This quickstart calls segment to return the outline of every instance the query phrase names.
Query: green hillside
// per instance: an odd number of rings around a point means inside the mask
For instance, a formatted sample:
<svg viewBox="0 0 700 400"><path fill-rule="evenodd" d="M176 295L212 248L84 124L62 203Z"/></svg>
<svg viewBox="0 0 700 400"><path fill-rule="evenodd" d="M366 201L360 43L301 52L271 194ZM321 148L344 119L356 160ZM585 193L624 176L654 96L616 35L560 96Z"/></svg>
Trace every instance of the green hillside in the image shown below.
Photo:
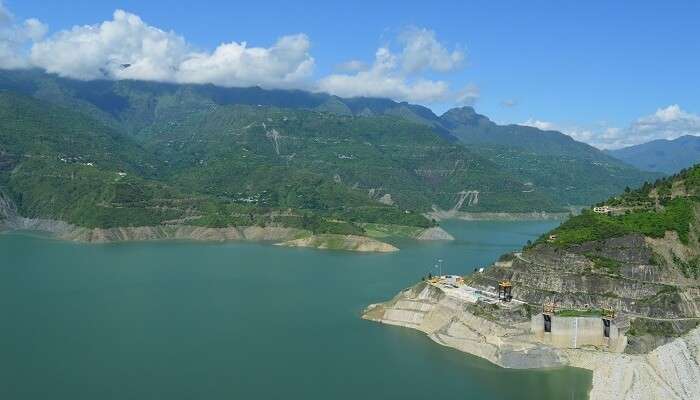
<svg viewBox="0 0 700 400"><path fill-rule="evenodd" d="M443 126L471 149L498 165L513 175L531 184L548 195L560 204L585 205L601 201L618 192L627 186L636 187L647 181L652 181L662 176L660 173L644 172L591 146L573 139L557 131L545 131L532 127L517 125L498 125L484 116L477 113L470 106L450 110L440 117Z"/></svg>
<svg viewBox="0 0 700 400"><path fill-rule="evenodd" d="M434 204L449 208L461 190L482 190L482 209L558 209L538 192L522 197L523 183L499 171L495 165L446 140L427 127L391 117L355 117L309 111L247 106L216 106L157 118L139 137L120 132L118 126L91 117L81 108L75 111L12 92L0 92L0 189L14 200L22 216L61 219L81 226L102 227L152 225L183 222L208 226L257 225L270 224L303 228L317 232L363 234L365 223L426 227L434 224L419 214Z"/></svg>
<svg viewBox="0 0 700 400"><path fill-rule="evenodd" d="M431 226L421 213L433 209L476 212L566 212L566 206L596 202L623 188L640 184L646 175L560 133L529 132L526 137L543 136L543 142L514 146L464 140L470 128L463 116L472 114L488 128L487 137L501 128L466 108L438 117L425 107L373 98L344 99L324 94L255 88L222 88L209 85L182 85L134 81L74 81L32 70L0 72L1 107L0 136L0 182L26 216L60 218L84 226L140 225L176 221L213 226L252 224L305 225L360 234L365 223ZM510 126L499 140L514 143L509 137L523 127Z"/></svg>
<svg viewBox="0 0 700 400"><path fill-rule="evenodd" d="M586 210L580 215L569 219L550 234L556 235L555 245L566 246L597 240L601 240L636 233L655 238L662 238L668 230L676 232L681 243L689 246L691 226L696 220L696 211L700 205L700 164L694 167L683 170L677 174L657 181L653 184L646 184L636 190L629 190L598 205L609 207L609 213L597 213L592 210ZM545 241L547 237L543 236L539 241Z"/></svg>

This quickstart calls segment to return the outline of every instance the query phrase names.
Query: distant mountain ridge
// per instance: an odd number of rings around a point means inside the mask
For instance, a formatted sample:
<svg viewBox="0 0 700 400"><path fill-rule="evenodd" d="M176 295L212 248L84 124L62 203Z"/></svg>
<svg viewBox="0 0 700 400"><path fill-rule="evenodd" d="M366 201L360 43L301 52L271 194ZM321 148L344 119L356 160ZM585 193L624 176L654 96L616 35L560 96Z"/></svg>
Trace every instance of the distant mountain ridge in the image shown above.
<svg viewBox="0 0 700 400"><path fill-rule="evenodd" d="M393 166L401 165L408 174L394 189L382 185L381 179L371 178L372 174L387 181L388 172L365 170L365 179L355 182L374 193L391 194L392 202L406 208L424 210L431 205L451 208L458 204L462 211L527 211L560 210L567 206L589 204L606 198L627 186L637 186L647 180L657 179L658 175L642 172L562 133L517 125L497 125L470 107L455 108L438 117L428 107L378 98L346 98L297 90L268 90L257 87L243 88L224 88L211 85L185 85L138 81L80 81L62 78L35 70L0 71L0 90L21 94L88 116L121 135L126 135L138 144L157 152L174 144L169 136L179 132L182 149L192 153L168 154L177 160L159 159L180 166L184 156L191 163L203 161L220 150L211 148L205 151L192 141L220 141L222 132L243 128L234 121L223 122L236 114L254 124L268 143L274 135L270 129L277 129L283 143L276 150L296 148L278 124L267 120L272 108L279 108L287 119L316 120L306 127L315 135L333 134L333 127L328 122L376 128L401 127L392 137L393 145L405 146L397 154L412 157L435 157L432 162L417 169L415 161L392 159ZM406 146L427 144L429 130L440 137L433 148L455 156L424 150L405 153ZM406 183L420 181L431 184L428 196L424 185L412 191L397 188ZM300 161L301 152L288 153L290 166ZM327 113L356 120L330 119L314 113ZM336 179L331 168L317 172L330 175L325 179ZM482 194L469 200L465 196L476 191ZM385 153L371 156L387 159L393 155ZM339 171L336 175L344 182L349 178ZM335 157L349 156L339 148ZM300 132L294 132L294 140L301 140ZM311 113L289 113L292 109ZM319 166L310 162L305 168ZM447 183L451 189L439 188ZM416 141L409 140L411 135L416 135ZM180 132L182 125L190 130ZM234 145L244 147L244 141ZM467 165L472 173L467 175Z"/></svg>
<svg viewBox="0 0 700 400"><path fill-rule="evenodd" d="M661 172L667 174L672 174L689 167L700 162L700 136L685 135L673 140L661 139L638 145L626 147L621 149L607 151L608 154L640 169L646 171Z"/></svg>

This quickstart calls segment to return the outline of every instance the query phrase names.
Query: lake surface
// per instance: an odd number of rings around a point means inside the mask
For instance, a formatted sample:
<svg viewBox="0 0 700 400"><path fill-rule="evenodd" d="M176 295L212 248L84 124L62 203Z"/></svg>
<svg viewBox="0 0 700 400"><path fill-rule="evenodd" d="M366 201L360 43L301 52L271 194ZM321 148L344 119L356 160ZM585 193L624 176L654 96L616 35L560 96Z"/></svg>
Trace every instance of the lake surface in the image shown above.
<svg viewBox="0 0 700 400"><path fill-rule="evenodd" d="M445 273L465 274L555 226L553 222L451 222L443 226L459 239L449 243L404 243L402 251L392 254L363 254L282 248L261 244L232 243L220 244L175 242L87 245L16 234L0 235L0 399L93 399L538 399L585 399L591 384L591 373L572 368L541 371L506 370L470 355L435 344L421 332L360 320L361 311L367 304L386 300L430 271L437 258L443 258Z"/></svg>

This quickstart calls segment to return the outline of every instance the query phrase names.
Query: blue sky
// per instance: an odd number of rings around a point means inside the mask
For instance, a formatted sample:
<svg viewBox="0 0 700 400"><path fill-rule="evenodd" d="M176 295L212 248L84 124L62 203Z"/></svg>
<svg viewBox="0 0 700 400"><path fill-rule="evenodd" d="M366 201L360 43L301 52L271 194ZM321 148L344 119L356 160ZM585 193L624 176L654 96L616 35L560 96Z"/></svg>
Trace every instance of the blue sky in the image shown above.
<svg viewBox="0 0 700 400"><path fill-rule="evenodd" d="M217 1L180 2L168 1L66 1L4 0L4 8L14 16L14 26L21 26L26 19L35 18L49 30L36 39L45 41L76 25L93 25L114 19L116 8L138 16L144 24L181 37L190 49L213 53L222 43L247 42L248 47L271 48L283 37L302 33L283 52L295 51L291 58L270 66L272 77L221 71L238 77L204 74L189 75L188 81L209 81L230 86L253 84L332 91L340 95L366 94L362 89L427 105L439 113L454 105L471 104L480 112L501 123L522 123L560 130L601 147L617 147L659 137L673 138L682 134L700 134L700 76L700 2L577 1L473 1L435 2L323 1L290 2L264 1L247 2ZM31 63L51 69L50 62L67 49L54 42L32 50ZM432 41L431 59L404 51L412 43ZM67 69L51 71L89 80L91 71L70 69L79 60L66 60ZM212 59L199 60L197 72L213 68ZM340 67L351 60L364 62L347 71ZM381 63L374 58L380 48L388 49ZM388 67L383 63L395 62L398 66ZM156 74L153 79L169 79Z"/></svg>

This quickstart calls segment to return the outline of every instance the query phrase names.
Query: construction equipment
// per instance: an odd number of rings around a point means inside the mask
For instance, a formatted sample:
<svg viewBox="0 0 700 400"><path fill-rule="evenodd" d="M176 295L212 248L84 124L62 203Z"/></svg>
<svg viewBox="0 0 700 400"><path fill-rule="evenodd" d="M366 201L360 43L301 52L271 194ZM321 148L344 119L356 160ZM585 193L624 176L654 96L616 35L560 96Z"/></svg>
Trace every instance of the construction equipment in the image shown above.
<svg viewBox="0 0 700 400"><path fill-rule="evenodd" d="M611 320L615 318L615 310L612 308L603 308L602 311L602 318L604 319Z"/></svg>
<svg viewBox="0 0 700 400"><path fill-rule="evenodd" d="M503 301L508 302L512 300L512 289L513 285L510 280L503 280L499 281L498 288L498 294L499 300Z"/></svg>
<svg viewBox="0 0 700 400"><path fill-rule="evenodd" d="M554 302L547 302L543 304L543 314L547 315L551 315L555 314L556 310L556 306Z"/></svg>

